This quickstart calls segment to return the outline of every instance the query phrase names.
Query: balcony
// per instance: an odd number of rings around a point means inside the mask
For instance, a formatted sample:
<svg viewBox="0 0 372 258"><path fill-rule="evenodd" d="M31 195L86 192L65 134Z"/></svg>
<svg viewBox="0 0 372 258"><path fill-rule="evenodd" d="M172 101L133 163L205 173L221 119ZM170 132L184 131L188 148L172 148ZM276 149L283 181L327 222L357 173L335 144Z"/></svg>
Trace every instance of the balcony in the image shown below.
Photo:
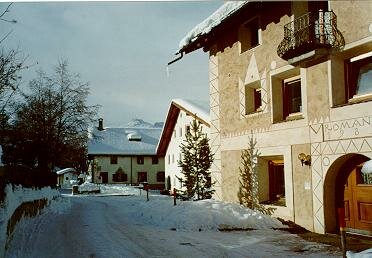
<svg viewBox="0 0 372 258"><path fill-rule="evenodd" d="M341 33L337 28L337 18L333 11L326 11L318 10L320 11L306 13L284 26L284 38L278 47L277 52L278 55L285 60L289 61L290 64L295 64L306 59L308 60L327 55L330 51L342 49L345 43L344 39Z"/></svg>

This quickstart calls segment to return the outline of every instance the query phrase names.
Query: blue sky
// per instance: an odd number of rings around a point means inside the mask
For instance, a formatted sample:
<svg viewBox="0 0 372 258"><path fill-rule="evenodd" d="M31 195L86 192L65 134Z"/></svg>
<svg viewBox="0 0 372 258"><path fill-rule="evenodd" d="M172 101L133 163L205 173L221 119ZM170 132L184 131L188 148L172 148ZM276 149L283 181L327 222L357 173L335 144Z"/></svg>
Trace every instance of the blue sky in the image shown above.
<svg viewBox="0 0 372 258"><path fill-rule="evenodd" d="M6 49L19 48L27 57L27 64L32 66L23 73L23 86L26 87L29 80L35 76L35 71L41 68L49 73L60 58L68 60L71 71L80 73L83 81L89 81L91 90L89 104L101 104L100 115L105 119L105 125L114 126L124 125L133 118L141 118L149 122L164 121L171 98L183 98L209 100L208 71L208 53L199 50L187 55L182 59L170 66L169 77L166 72L166 63L175 58L174 54L178 49L179 42L192 28L211 14L221 5L222 1L201 1L197 2L65 2L33 3L14 3L6 17L18 20L16 24L0 23L0 36L12 30L11 34L2 44ZM0 11L6 7L7 3L0 3Z"/></svg>

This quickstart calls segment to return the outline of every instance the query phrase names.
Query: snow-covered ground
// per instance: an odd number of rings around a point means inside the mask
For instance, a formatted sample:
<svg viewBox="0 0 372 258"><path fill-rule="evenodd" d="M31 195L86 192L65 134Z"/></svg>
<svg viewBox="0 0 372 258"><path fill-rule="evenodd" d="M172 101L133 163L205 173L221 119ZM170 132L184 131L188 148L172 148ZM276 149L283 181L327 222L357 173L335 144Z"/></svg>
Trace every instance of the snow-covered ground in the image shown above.
<svg viewBox="0 0 372 258"><path fill-rule="evenodd" d="M307 242L295 235L272 228L283 227L277 220L242 207L236 204L223 203L211 200L195 202L178 202L178 206L173 206L173 200L168 196L150 194L150 201L146 201L146 195L139 196L139 190L134 188L121 186L104 186L109 194L105 197L90 195L65 195L43 211L39 217L23 219L17 226L9 247L6 253L6 257L116 257L267 257L271 256L282 257L336 257L341 253L331 253L327 246L316 243ZM225 232L220 232L217 228L253 228L256 230ZM138 195L126 196L112 196L112 191L118 191L131 192Z"/></svg>

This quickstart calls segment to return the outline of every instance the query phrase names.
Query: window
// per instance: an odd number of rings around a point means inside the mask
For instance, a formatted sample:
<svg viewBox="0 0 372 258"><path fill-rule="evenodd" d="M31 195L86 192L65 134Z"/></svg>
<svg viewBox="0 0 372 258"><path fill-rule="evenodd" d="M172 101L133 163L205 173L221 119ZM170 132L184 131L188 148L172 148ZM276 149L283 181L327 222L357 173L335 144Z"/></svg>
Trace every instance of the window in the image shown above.
<svg viewBox="0 0 372 258"><path fill-rule="evenodd" d="M302 101L307 101L302 99L303 81L300 74L305 72L305 68L298 68L286 67L278 69L280 73L271 74L271 89L272 111L272 122L275 123L285 121L295 120L303 118L303 114L306 114L306 110L303 109L307 105Z"/></svg>
<svg viewBox="0 0 372 258"><path fill-rule="evenodd" d="M138 172L138 183L147 182L147 172Z"/></svg>
<svg viewBox="0 0 372 258"><path fill-rule="evenodd" d="M292 79L284 80L283 83L283 119L285 119L291 114L302 112L302 108L301 89L301 79L296 77L295 79L291 78Z"/></svg>
<svg viewBox="0 0 372 258"><path fill-rule="evenodd" d="M349 100L358 96L369 94L372 94L372 56L363 59L353 58L345 62L345 71L346 91L346 95L348 100Z"/></svg>
<svg viewBox="0 0 372 258"><path fill-rule="evenodd" d="M117 157L118 156L110 156L110 164L117 164L117 159L118 161Z"/></svg>
<svg viewBox="0 0 372 258"><path fill-rule="evenodd" d="M366 174L361 172L362 166L358 166L356 169L357 184L370 185L372 185L372 174L370 173Z"/></svg>
<svg viewBox="0 0 372 258"><path fill-rule="evenodd" d="M174 154L172 154L172 162L173 164L175 160L174 159Z"/></svg>
<svg viewBox="0 0 372 258"><path fill-rule="evenodd" d="M157 182L165 182L165 172L161 171L157 173Z"/></svg>
<svg viewBox="0 0 372 258"><path fill-rule="evenodd" d="M240 52L241 53L242 53L260 44L260 34L259 21L258 17L256 17L245 23L240 27L239 32Z"/></svg>
<svg viewBox="0 0 372 258"><path fill-rule="evenodd" d="M159 161L157 156L153 156L152 159L152 164L158 164L159 162Z"/></svg>
<svg viewBox="0 0 372 258"><path fill-rule="evenodd" d="M262 111L262 107L261 90L261 85L260 81L256 81L245 86L245 114L247 115L256 112Z"/></svg>
<svg viewBox="0 0 372 258"><path fill-rule="evenodd" d="M269 187L265 189L264 198L263 204L267 204L279 206L286 206L285 197L285 189L284 168L284 164L283 160L265 160L266 162L265 166L267 170L265 174L264 180L260 184L264 186L268 184Z"/></svg>
<svg viewBox="0 0 372 258"><path fill-rule="evenodd" d="M176 138L176 130L174 130L173 133L173 137Z"/></svg>
<svg viewBox="0 0 372 258"><path fill-rule="evenodd" d="M182 127L180 127L179 130L179 137L182 137Z"/></svg>
<svg viewBox="0 0 372 258"><path fill-rule="evenodd" d="M170 164L170 154L168 154L168 164Z"/></svg>
<svg viewBox="0 0 372 258"><path fill-rule="evenodd" d="M137 164L144 164L144 157L142 156L137 156Z"/></svg>

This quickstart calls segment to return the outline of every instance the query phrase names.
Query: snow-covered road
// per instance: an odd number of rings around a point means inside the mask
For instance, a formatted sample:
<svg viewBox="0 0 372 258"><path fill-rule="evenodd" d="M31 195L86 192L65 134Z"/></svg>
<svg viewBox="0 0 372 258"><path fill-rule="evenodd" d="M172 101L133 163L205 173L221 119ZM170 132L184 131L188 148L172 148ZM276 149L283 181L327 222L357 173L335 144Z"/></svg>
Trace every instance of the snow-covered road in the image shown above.
<svg viewBox="0 0 372 258"><path fill-rule="evenodd" d="M327 252L327 247L314 243L307 242L295 235L289 234L278 230L264 229L240 232L196 231L181 231L144 222L142 218L144 214L137 207L138 202L146 202L138 196L112 196L108 197L64 197L64 203L69 202L68 207L64 212L53 212L50 208L38 217L24 220L17 226L5 257L66 257L70 258L97 257L194 257L268 257L272 256L281 257L301 256L306 257L332 257L338 254ZM160 220L167 220L166 216Z"/></svg>

